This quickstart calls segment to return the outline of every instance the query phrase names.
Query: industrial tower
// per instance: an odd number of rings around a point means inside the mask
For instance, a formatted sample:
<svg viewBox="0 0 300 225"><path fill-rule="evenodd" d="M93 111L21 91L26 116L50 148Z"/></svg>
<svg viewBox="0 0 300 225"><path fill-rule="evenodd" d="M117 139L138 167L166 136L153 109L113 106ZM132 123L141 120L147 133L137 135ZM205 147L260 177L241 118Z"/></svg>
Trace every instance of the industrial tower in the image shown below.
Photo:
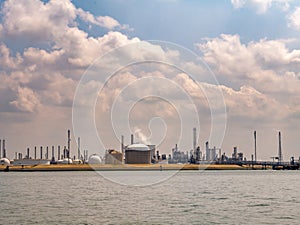
<svg viewBox="0 0 300 225"><path fill-rule="evenodd" d="M281 133L279 130L279 143L278 158L278 162L280 162L281 163L283 159L283 157L281 145Z"/></svg>

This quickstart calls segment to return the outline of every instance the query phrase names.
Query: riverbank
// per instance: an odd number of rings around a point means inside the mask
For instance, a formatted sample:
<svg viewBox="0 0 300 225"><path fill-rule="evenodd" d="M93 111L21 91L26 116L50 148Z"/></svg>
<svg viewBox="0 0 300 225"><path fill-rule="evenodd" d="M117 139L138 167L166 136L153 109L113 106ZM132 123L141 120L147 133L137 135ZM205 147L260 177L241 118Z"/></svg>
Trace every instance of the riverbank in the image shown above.
<svg viewBox="0 0 300 225"><path fill-rule="evenodd" d="M0 166L0 171L19 172L24 172L53 171L94 171L92 170L99 171L129 171L164 170L241 170L264 169L272 169L268 167L266 168L260 166L255 166L254 168L251 166L246 166L219 164L202 164L198 165L194 164L153 164L147 165L143 164L117 165L109 165L105 164L97 165L82 164L76 165L64 165L58 164L60 165L44 165L22 166L9 166L7 169L7 166Z"/></svg>

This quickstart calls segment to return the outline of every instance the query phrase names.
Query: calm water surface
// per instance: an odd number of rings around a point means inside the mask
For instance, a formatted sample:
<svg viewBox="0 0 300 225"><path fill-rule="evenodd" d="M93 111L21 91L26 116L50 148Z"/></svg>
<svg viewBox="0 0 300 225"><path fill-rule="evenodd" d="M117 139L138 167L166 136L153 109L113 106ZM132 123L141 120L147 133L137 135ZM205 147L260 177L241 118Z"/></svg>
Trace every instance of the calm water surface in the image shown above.
<svg viewBox="0 0 300 225"><path fill-rule="evenodd" d="M58 172L0 173L0 224L299 224L300 218L300 171L208 171L204 172L192 171L183 171L165 181L158 184L141 187L129 186L117 184L105 179L94 172ZM120 175L128 173L132 173L131 176L135 176L134 172L123 172L116 172ZM153 175L167 171L152 171Z"/></svg>

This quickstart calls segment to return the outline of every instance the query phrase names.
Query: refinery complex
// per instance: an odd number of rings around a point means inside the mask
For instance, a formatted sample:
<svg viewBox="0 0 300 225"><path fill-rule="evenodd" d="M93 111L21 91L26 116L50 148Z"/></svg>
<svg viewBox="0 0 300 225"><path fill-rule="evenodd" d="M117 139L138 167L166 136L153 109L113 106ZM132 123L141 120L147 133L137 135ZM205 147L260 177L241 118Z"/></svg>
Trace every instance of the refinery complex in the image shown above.
<svg viewBox="0 0 300 225"><path fill-rule="evenodd" d="M256 131L254 131L254 154L252 154L250 160L245 157L243 152L239 152L237 147L233 148L232 154L228 156L224 153L222 153L221 148L210 147L208 140L205 144L205 148L203 151L197 144L197 133L196 128L193 128L193 149L189 151L183 151L178 148L176 143L170 154L160 154L155 145L148 145L141 143L136 143L132 133L129 146L124 144L124 136L121 136L121 143L120 150L111 149L107 149L104 155L99 155L95 154L89 155L87 150L81 150L80 143L80 138L78 138L77 145L77 149L71 150L71 145L70 130L67 131L67 145L63 147L59 146L34 147L33 149L27 148L25 154L16 151L14 159L7 159L6 140L0 140L0 165L5 166L6 171L7 169L20 166L22 168L31 166L32 167L40 165L75 165L79 166L84 165L131 165L135 164L142 165L160 165L161 169L163 164L206 165L236 165L242 168L250 168L255 169L259 168L264 169L270 168L275 169L299 169L300 159L296 160L292 156L289 162L284 162L281 146L281 132L278 133L278 156L272 157L272 161L258 161L257 156Z"/></svg>

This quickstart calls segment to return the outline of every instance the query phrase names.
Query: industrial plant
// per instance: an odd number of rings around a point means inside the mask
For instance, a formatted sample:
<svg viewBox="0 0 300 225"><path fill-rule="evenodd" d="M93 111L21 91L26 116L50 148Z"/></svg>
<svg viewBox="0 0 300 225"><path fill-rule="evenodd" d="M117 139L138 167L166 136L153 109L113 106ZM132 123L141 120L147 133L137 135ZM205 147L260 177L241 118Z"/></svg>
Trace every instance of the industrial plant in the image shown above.
<svg viewBox="0 0 300 225"><path fill-rule="evenodd" d="M236 165L254 169L258 166L263 169L269 168L276 169L299 169L299 161L295 161L293 156L289 162L284 162L281 145L281 132L278 133L278 156L272 157L272 161L257 161L257 134L254 130L254 153L248 161L243 152L238 151L238 147L233 147L232 154L228 156L219 148L210 146L208 141L205 142L205 148L203 152L197 144L197 130L193 127L193 147L190 151L180 150L176 143L170 154L161 154L156 150L156 146L152 144L136 143L131 133L130 144L124 145L124 135L121 136L121 144L120 151L113 149L107 149L103 156L95 154L89 155L87 150L81 151L80 142L80 138L78 138L77 146L77 150L71 151L71 137L70 130L67 130L67 145L63 147L59 145L50 147L36 146L31 150L27 148L25 156L20 152L15 152L15 157L12 161L7 158L6 144L5 139L0 140L0 165L4 165L8 168L12 166L20 166L24 169L24 166L49 165L127 165L136 164L143 165L166 164L173 164L206 165L210 164L221 165Z"/></svg>

